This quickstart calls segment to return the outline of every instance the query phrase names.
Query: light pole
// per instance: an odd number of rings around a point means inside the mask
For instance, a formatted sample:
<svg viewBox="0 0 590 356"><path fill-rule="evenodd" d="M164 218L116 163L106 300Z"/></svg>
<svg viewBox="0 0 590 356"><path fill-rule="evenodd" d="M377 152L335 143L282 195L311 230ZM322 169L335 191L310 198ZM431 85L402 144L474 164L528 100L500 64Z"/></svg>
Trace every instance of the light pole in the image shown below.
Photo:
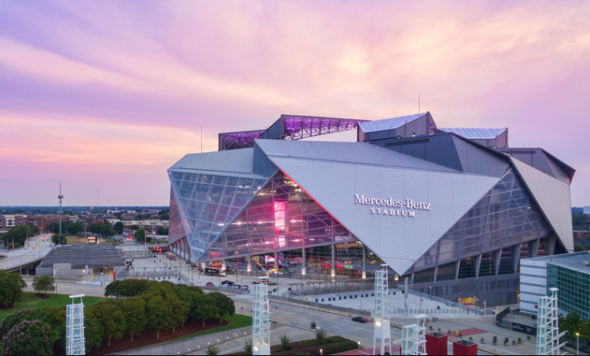
<svg viewBox="0 0 590 356"><path fill-rule="evenodd" d="M59 269L63 266L59 266L59 268L58 266L56 271L54 267L54 271L55 285L55 294L57 294L58 280L58 273Z"/></svg>
<svg viewBox="0 0 590 356"><path fill-rule="evenodd" d="M484 306L484 316L486 316L487 310L487 301L485 301L483 302Z"/></svg>
<svg viewBox="0 0 590 356"><path fill-rule="evenodd" d="M60 240L61 236L62 232L62 201L63 197L61 189L61 182L60 184L60 192L58 196L59 201L60 205L59 214L59 234L60 236L58 236L58 245L60 244Z"/></svg>
<svg viewBox="0 0 590 356"><path fill-rule="evenodd" d="M577 355L579 355L579 333L576 333L577 341Z"/></svg>
<svg viewBox="0 0 590 356"><path fill-rule="evenodd" d="M84 232L85 242L85 246L87 243L87 215L85 212L84 217L85 220L84 225Z"/></svg>

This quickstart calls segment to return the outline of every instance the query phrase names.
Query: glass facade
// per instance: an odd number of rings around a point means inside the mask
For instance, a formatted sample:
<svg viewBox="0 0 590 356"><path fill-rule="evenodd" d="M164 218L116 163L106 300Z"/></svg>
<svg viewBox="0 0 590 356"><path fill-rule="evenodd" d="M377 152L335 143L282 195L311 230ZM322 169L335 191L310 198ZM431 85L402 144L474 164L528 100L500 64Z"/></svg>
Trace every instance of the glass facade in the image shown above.
<svg viewBox="0 0 590 356"><path fill-rule="evenodd" d="M590 273L584 273L579 271L547 263L547 294L549 295L549 289L554 288L558 288L559 303L559 307L564 310L570 312L575 312L585 319L590 321L590 304L588 297L590 294Z"/></svg>
<svg viewBox="0 0 590 356"><path fill-rule="evenodd" d="M414 265L413 270L419 271L462 259L459 275L474 275L468 266L464 267L463 261L467 261L465 257L470 257L541 238L549 236L551 231L538 209L514 171L510 169L499 182L424 254ZM506 262L500 268L501 273L513 267ZM503 262L513 257L507 253L503 252ZM545 249L539 246L539 256Z"/></svg>
<svg viewBox="0 0 590 356"><path fill-rule="evenodd" d="M356 238L318 204L294 182L279 171L258 191L256 195L246 207L229 225L210 248L206 260L211 260L251 255L260 255L277 251L284 251L314 246L330 245L335 243L356 242Z"/></svg>
<svg viewBox="0 0 590 356"><path fill-rule="evenodd" d="M237 215L265 184L269 179L261 178L229 176L210 174L179 172L169 172L173 192L181 206L178 214L188 240L193 260L199 259L203 253ZM177 227L170 226L171 231L176 231Z"/></svg>

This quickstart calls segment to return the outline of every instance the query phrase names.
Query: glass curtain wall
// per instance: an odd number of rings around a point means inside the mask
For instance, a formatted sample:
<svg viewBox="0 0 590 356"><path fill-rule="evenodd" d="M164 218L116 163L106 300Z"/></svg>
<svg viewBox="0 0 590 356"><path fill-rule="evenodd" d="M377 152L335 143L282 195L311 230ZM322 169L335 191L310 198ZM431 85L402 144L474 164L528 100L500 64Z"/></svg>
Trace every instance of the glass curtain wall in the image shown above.
<svg viewBox="0 0 590 356"><path fill-rule="evenodd" d="M328 245L341 242L353 242L357 239L318 204L295 183L279 171L257 194L242 212L230 224L215 243L211 247L207 256L208 260L223 258L233 258L241 256L271 254L277 251L287 251L306 247Z"/></svg>
<svg viewBox="0 0 590 356"><path fill-rule="evenodd" d="M236 216L247 203L264 185L269 180L262 177L241 177L210 174L179 172L169 172L171 182L174 194L180 203L180 217L194 259L198 259L202 254Z"/></svg>
<svg viewBox="0 0 590 356"><path fill-rule="evenodd" d="M550 229L536 206L529 196L524 186L513 171L509 170L497 185L495 186L448 231L419 259L413 267L413 271L418 271L488 252L545 237L550 234ZM539 246L540 255L544 248Z"/></svg>

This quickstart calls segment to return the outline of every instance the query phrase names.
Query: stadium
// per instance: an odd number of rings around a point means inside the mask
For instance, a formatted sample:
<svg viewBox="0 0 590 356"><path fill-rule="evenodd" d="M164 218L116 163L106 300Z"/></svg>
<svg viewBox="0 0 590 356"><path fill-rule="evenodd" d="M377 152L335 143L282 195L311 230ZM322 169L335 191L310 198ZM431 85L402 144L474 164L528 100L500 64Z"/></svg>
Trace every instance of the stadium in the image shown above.
<svg viewBox="0 0 590 356"><path fill-rule="evenodd" d="M190 262L254 271L274 267L285 268L302 278L320 275L338 279L370 278L381 264L387 264L401 281L407 278L414 290L470 305L477 299L486 300L488 306L518 303L520 259L573 252L573 236L571 220L570 186L575 170L541 148L509 148L507 128L492 129L438 128L431 114L427 113L375 121L283 115L267 129L219 134L219 151L186 155L168 170L171 185L169 245L172 251ZM356 142L319 141L311 137L356 130Z"/></svg>

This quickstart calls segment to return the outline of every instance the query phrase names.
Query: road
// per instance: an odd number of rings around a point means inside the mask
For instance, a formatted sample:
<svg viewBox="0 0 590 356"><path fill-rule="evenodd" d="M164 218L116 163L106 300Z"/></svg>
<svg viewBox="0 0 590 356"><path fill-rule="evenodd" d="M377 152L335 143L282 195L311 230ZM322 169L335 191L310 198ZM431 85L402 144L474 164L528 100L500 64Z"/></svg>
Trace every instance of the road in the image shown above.
<svg viewBox="0 0 590 356"><path fill-rule="evenodd" d="M50 242L40 242L42 237L49 237L49 234L41 234L29 238L23 248L13 250L11 249L0 251L7 258L0 260L0 269L8 269L40 259L47 255L54 245Z"/></svg>

